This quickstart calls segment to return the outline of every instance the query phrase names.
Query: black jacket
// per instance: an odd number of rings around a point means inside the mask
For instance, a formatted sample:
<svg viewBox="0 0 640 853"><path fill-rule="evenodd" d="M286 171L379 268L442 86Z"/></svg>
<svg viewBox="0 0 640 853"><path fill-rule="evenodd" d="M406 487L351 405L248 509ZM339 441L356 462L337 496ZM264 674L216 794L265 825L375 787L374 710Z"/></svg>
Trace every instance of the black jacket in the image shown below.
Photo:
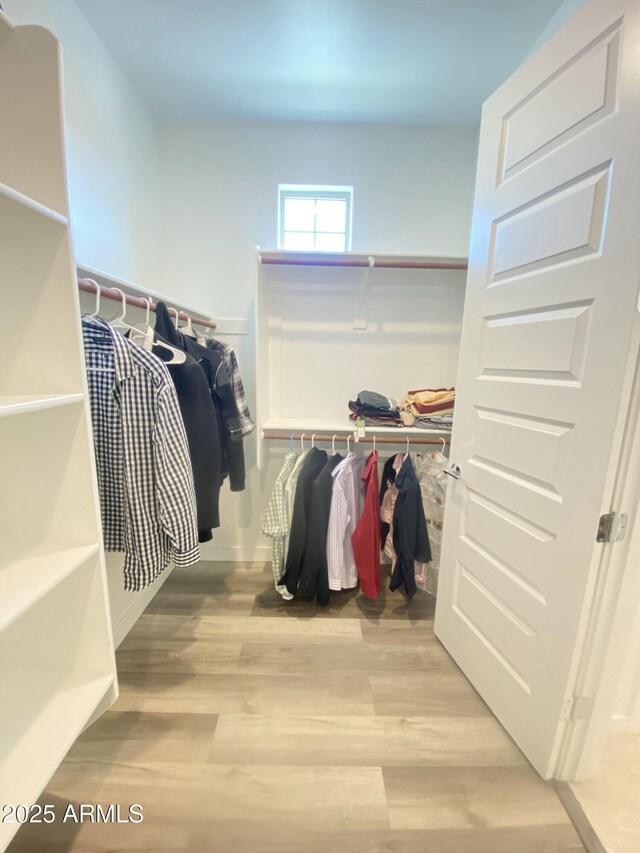
<svg viewBox="0 0 640 853"><path fill-rule="evenodd" d="M288 591L294 595L297 591L305 550L307 534L307 526L310 513L312 486L313 482L327 462L327 452L313 447L304 461L298 477L294 499L288 548L285 565L285 571L279 584L286 585Z"/></svg>
<svg viewBox="0 0 640 853"><path fill-rule="evenodd" d="M238 411L229 378L221 356L216 352L200 345L190 336L182 335L175 327L166 305L162 302L157 302L155 330L172 345L184 350L196 359L203 371L209 387L218 418L221 455L221 474L223 478L229 475L231 491L242 491L245 486L245 466L242 433Z"/></svg>
<svg viewBox="0 0 640 853"><path fill-rule="evenodd" d="M393 543L396 554L396 562L391 575L390 588L393 592L404 583L406 596L410 599L416 592L415 572L414 561L429 563L432 558L420 487L411 459L408 455L394 481L398 491L394 509L393 522Z"/></svg>
<svg viewBox="0 0 640 853"><path fill-rule="evenodd" d="M221 483L221 454L218 419L206 378L198 362L187 353L186 361L179 364L166 363L176 389L180 409L187 437L195 487L199 542L212 540L212 528L220 527L219 512L219 495ZM170 352L162 346L155 346L152 351L165 362L172 357ZM156 339L163 341L162 336L156 333Z"/></svg>
<svg viewBox="0 0 640 853"><path fill-rule="evenodd" d="M329 458L311 486L310 510L307 524L306 539L298 588L298 594L309 597L317 596L318 604L324 606L329 604L329 586L327 556L327 539L333 484L333 471L344 457L337 453Z"/></svg>

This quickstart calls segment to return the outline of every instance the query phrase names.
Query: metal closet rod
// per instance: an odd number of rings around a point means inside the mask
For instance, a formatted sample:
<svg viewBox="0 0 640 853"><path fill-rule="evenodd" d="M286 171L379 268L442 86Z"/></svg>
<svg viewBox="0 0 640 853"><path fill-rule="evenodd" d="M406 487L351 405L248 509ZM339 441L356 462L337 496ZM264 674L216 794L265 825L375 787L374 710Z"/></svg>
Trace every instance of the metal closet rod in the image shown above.
<svg viewBox="0 0 640 853"><path fill-rule="evenodd" d="M96 288L100 289L100 298L105 298L122 304L122 293L118 289L112 288L108 288L99 284L92 279L78 279L78 286L81 291L96 295ZM185 320L191 319L192 323L214 330L217 328L216 322L202 318L187 314L184 310L179 310L169 306L171 312L177 312L180 319ZM147 301L143 298L129 294L124 294L126 304L146 310L147 306ZM157 305L156 301L150 301L149 309L156 313Z"/></svg>
<svg viewBox="0 0 640 853"><path fill-rule="evenodd" d="M410 445L428 445L441 444L444 439L445 444L450 444L451 437L449 433L441 436L431 436L417 437L404 435L394 436L385 435L381 436L375 434L375 444L405 444L408 437ZM292 433L263 431L263 439L268 440L299 441L303 436L310 441L314 437L314 442L333 442L333 435L308 432L303 433L297 432ZM365 437L359 438L359 443L374 443L374 438L370 432ZM335 433L336 440L346 441L348 436L354 439L354 433L343 434Z"/></svg>
<svg viewBox="0 0 640 853"><path fill-rule="evenodd" d="M260 262L265 265L282 265L307 266L375 268L398 269L425 269L464 270L468 269L468 262L464 260L429 259L419 260L410 260L374 259L375 263L370 265L368 258L350 258L324 257L320 255L313 257L303 256L281 257L271 257L260 254Z"/></svg>

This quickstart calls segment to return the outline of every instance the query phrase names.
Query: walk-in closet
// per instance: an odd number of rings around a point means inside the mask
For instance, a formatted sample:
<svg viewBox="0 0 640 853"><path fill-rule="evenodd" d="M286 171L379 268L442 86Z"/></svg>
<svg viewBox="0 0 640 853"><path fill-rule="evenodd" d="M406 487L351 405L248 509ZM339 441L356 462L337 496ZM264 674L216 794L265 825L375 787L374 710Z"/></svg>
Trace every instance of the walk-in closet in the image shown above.
<svg viewBox="0 0 640 853"><path fill-rule="evenodd" d="M399 1L199 0L3 0L0 7L0 294L3 310L0 381L0 532L0 849L11 853L149 850L155 853L383 853L637 853L640 837L635 805L640 794L640 586L637 581L640 384L640 167L636 143L640 130L640 6L636 0Z"/></svg>

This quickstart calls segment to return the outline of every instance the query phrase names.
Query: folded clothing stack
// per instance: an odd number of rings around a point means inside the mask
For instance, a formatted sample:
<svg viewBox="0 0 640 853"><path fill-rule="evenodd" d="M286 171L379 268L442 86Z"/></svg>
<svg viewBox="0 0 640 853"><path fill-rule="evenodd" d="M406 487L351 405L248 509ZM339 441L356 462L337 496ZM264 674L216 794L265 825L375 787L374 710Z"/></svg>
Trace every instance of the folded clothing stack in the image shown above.
<svg viewBox="0 0 640 853"><path fill-rule="evenodd" d="M359 419L363 419L366 426L402 426L403 422L400 411L395 401L383 395L369 391L361 391L355 401L349 401L349 406L351 413L350 418L355 421Z"/></svg>
<svg viewBox="0 0 640 853"><path fill-rule="evenodd" d="M452 425L455 400L455 388L442 389L424 389L409 392L401 405L401 413L402 421L405 426L422 428L450 430Z"/></svg>

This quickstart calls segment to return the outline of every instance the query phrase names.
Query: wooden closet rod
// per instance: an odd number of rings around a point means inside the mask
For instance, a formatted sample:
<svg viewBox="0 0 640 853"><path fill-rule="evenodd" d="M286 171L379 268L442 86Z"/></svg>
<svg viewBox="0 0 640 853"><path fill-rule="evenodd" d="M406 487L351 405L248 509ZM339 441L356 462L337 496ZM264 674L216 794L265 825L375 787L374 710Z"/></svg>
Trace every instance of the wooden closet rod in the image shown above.
<svg viewBox="0 0 640 853"><path fill-rule="evenodd" d="M441 444L443 439L446 444L450 444L451 437L449 433L444 433L441 437L432 435L422 437L406 436L380 436L376 435L375 440L376 444L405 444L408 437L410 445L424 445ZM291 433L263 431L262 436L264 440L288 440L299 441L303 436L311 442L313 433L309 432L302 433L298 432ZM315 433L314 442L332 442L334 435ZM359 439L359 443L373 443L372 433L368 433L365 437ZM348 436L343 434L336 433L336 440L346 441ZM353 440L353 433L348 434Z"/></svg>
<svg viewBox="0 0 640 853"><path fill-rule="evenodd" d="M122 295L120 291L114 288L108 288L100 285L92 279L78 279L78 286L80 290L95 295L98 287L100 291L100 298L105 298L122 304ZM179 310L169 306L170 312L178 312L178 317L183 320L191 319L192 323L214 330L217 328L217 324L213 321L187 314L184 310ZM147 304L145 299L129 294L125 294L125 304L141 308L146 310ZM149 306L151 311L155 312L158 304L154 301L151 301Z"/></svg>
<svg viewBox="0 0 640 853"><path fill-rule="evenodd" d="M324 257L320 255L312 257L295 256L289 257L273 257L260 255L260 262L265 265L286 265L332 267L351 267L366 268L370 266L367 258L338 258L334 256ZM469 267L466 259L434 259L419 260L400 260L384 259L376 260L373 268L400 269L431 269L454 270L465 270Z"/></svg>

